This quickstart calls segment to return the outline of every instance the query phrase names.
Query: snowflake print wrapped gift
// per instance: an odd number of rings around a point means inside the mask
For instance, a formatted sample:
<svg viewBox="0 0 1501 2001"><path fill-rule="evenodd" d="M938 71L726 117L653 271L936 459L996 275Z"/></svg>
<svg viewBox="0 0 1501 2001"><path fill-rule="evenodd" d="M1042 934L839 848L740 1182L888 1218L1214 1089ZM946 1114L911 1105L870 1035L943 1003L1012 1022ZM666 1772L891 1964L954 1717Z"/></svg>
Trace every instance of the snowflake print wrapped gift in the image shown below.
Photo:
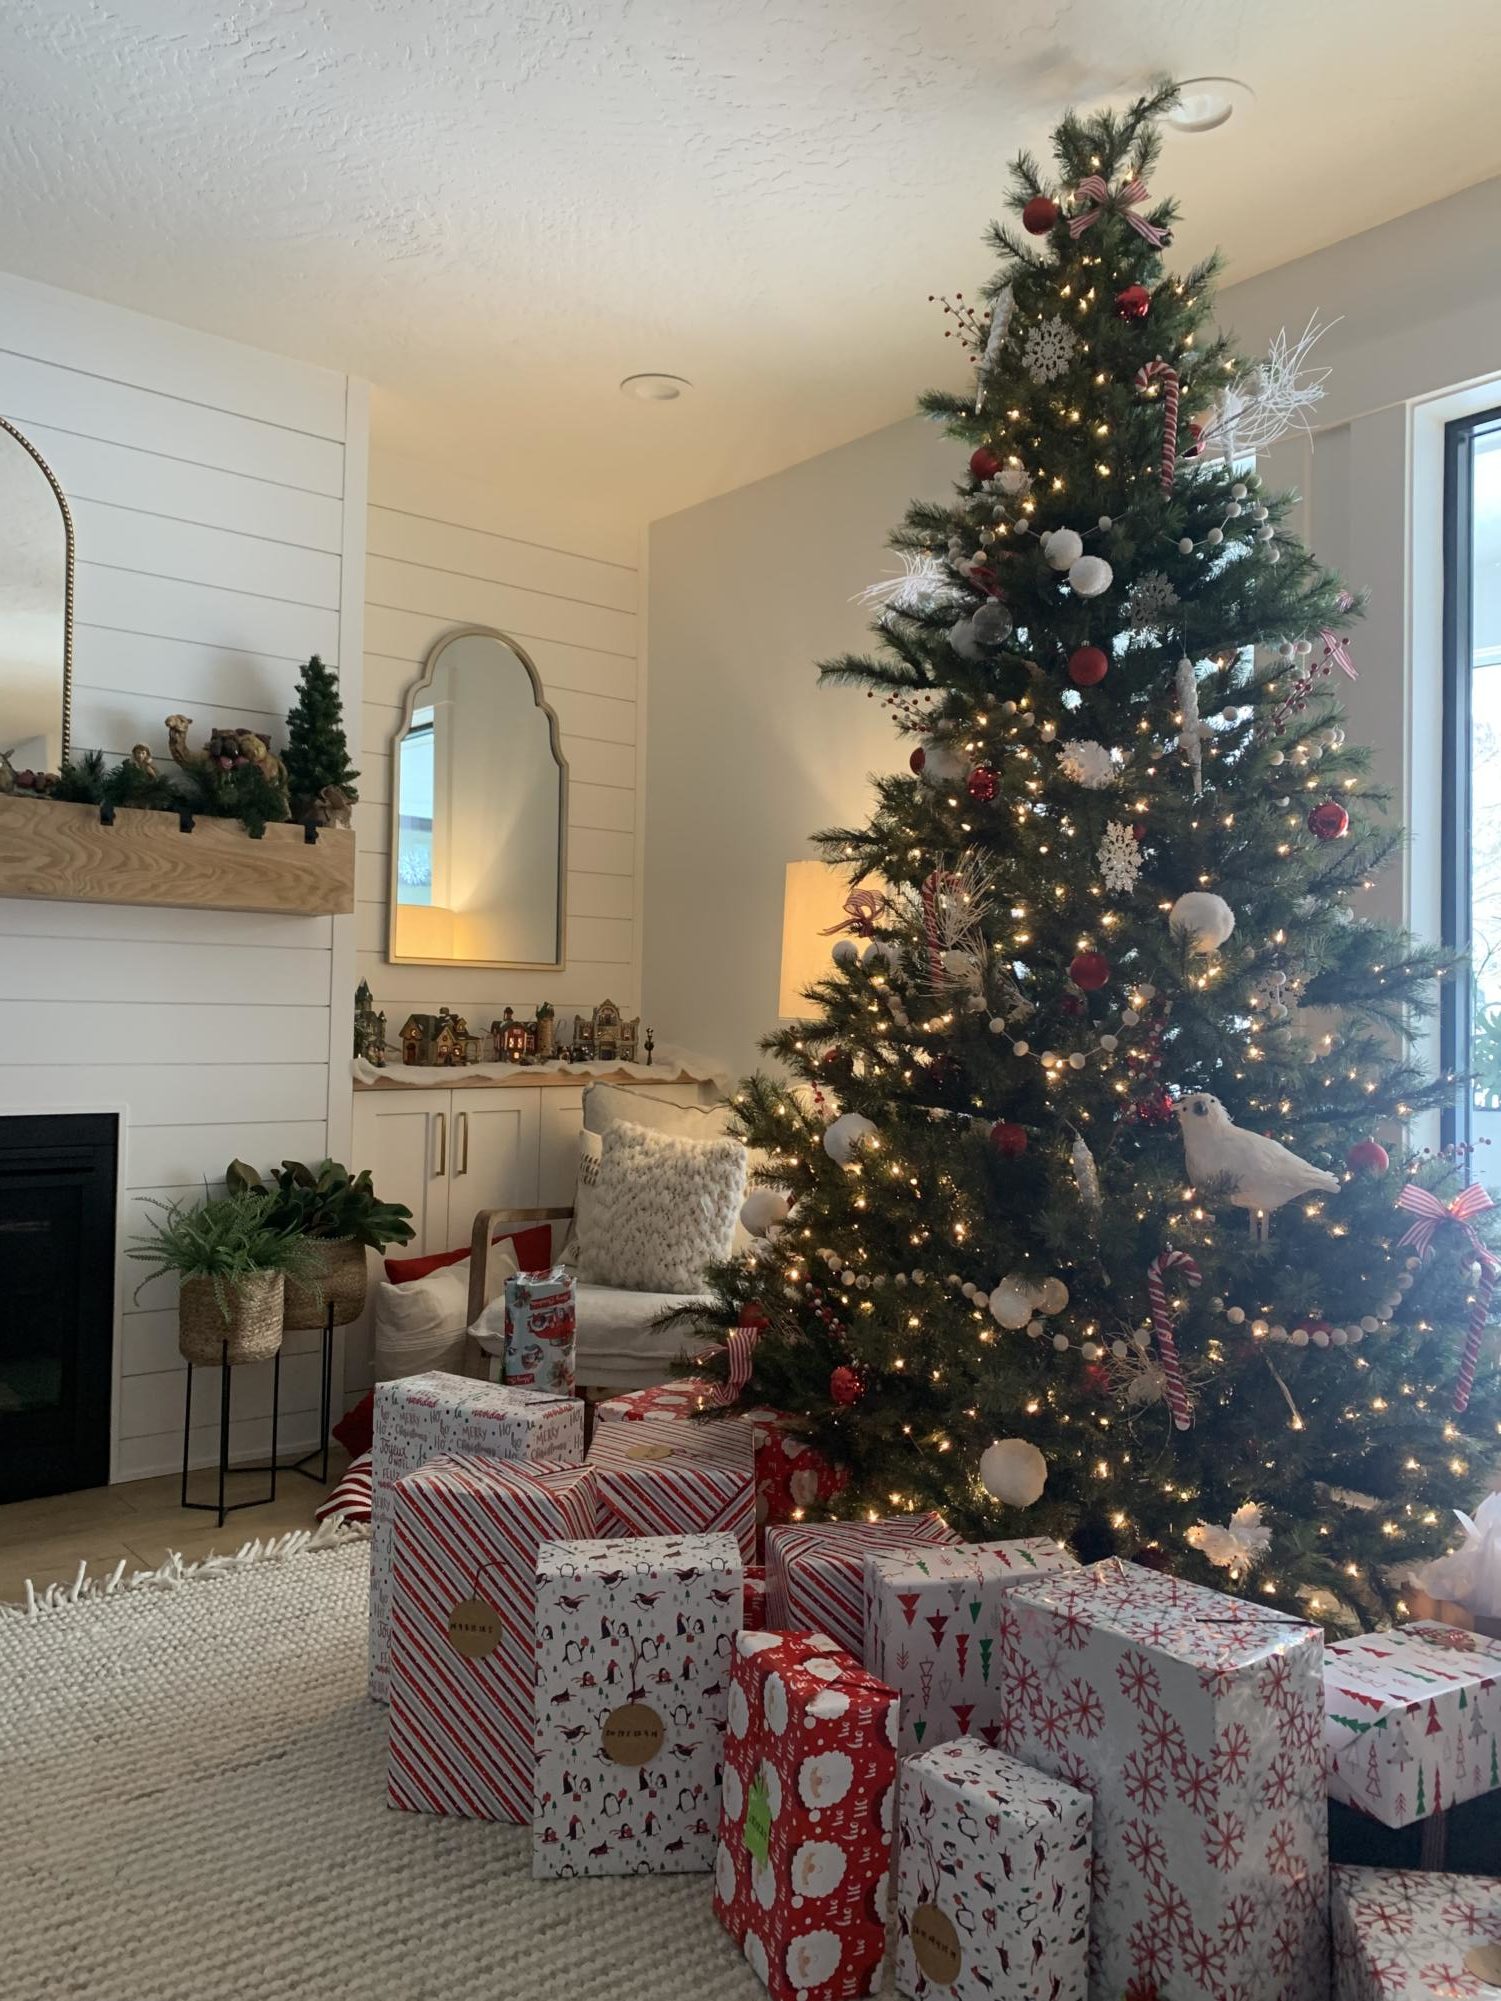
<svg viewBox="0 0 1501 2001"><path fill-rule="evenodd" d="M873 1672L902 1694L899 1752L902 1757L970 1734L996 1745L1003 1678L996 1646L997 1619L1003 1599L1021 1582L1055 1571L1078 1568L1074 1558L1051 1538L1039 1537L996 1543L913 1549L899 1555L871 1554L865 1559L865 1660Z"/></svg>
<svg viewBox="0 0 1501 2001"><path fill-rule="evenodd" d="M725 1742L722 1819L715 1863L714 1910L776 2001L839 2001L876 1992L881 1984L893 1854L899 1697L821 1633L743 1633L739 1635Z"/></svg>
<svg viewBox="0 0 1501 2001"><path fill-rule="evenodd" d="M1327 1814L1323 1762L1322 1631L1252 1603L1113 1559L1019 1585L1000 1608L998 1641L1007 1695L999 1716L1000 1748L1094 1795L1095 1899L1091 1921L1091 1994L1095 2001L1116 2001L1129 1989L1170 2001L1233 1993L1239 2001L1320 2001L1327 1993Z"/></svg>
<svg viewBox="0 0 1501 2001"><path fill-rule="evenodd" d="M1501 1880L1466 1875L1342 1867L1333 1871L1334 2001L1484 2001L1501 1993Z"/></svg>
<svg viewBox="0 0 1501 2001"><path fill-rule="evenodd" d="M380 1703L388 1699L388 1654L391 1611L395 1491L398 1481L441 1454L478 1455L501 1460L576 1465L584 1458L583 1405L581 1401L495 1385L435 1370L377 1386L373 1407L369 1660L369 1694Z"/></svg>
<svg viewBox="0 0 1501 2001"><path fill-rule="evenodd" d="M1466 1630L1421 1621L1398 1629L1336 1641L1327 1652L1325 1670L1330 1797L1362 1810L1389 1827L1401 1828L1501 1786L1501 1641Z"/></svg>
<svg viewBox="0 0 1501 2001"><path fill-rule="evenodd" d="M1092 1801L1087 1795L966 1737L904 1761L901 1790L896 1978L899 1991L915 1997L944 1996L953 2001L1084 2001L1087 1994Z"/></svg>
<svg viewBox="0 0 1501 2001"><path fill-rule="evenodd" d="M718 1534L544 1542L537 1557L533 1874L544 1877L706 1871L712 1866L719 1815L721 1755L736 1633L742 1620L743 1570L735 1538Z"/></svg>

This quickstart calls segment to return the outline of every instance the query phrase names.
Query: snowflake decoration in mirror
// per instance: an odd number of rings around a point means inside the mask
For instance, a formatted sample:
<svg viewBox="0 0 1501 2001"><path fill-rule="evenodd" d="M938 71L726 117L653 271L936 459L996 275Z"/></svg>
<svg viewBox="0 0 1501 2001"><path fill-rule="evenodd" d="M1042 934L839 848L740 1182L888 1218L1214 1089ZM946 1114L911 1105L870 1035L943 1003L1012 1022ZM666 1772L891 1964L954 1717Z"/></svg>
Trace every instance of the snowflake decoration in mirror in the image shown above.
<svg viewBox="0 0 1501 2001"><path fill-rule="evenodd" d="M1058 315L1031 326L1026 337L1023 358L1027 371L1037 383L1047 383L1064 374L1072 362L1076 346L1076 336Z"/></svg>
<svg viewBox="0 0 1501 2001"><path fill-rule="evenodd" d="M1321 324L1315 312L1299 337L1292 339L1285 328L1273 338L1266 359L1226 387L1215 416L1205 429L1200 451L1221 456L1228 462L1264 451L1295 429L1311 430L1307 412L1323 398L1331 368L1308 366L1308 358L1316 344L1339 320Z"/></svg>

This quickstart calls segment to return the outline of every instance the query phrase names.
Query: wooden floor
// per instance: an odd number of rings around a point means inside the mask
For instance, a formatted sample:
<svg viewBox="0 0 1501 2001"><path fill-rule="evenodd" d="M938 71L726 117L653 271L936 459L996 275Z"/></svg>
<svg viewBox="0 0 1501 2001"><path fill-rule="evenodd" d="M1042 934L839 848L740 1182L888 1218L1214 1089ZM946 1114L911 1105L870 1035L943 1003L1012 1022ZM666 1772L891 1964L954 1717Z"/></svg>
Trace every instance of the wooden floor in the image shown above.
<svg viewBox="0 0 1501 2001"><path fill-rule="evenodd" d="M0 1602L22 1599L27 1579L39 1586L73 1578L82 1559L92 1573L109 1572L123 1557L127 1570L157 1567L174 1551L190 1562L213 1553L231 1553L249 1540L316 1525L314 1511L326 1489L298 1474L285 1472L278 1477L276 1502L231 1513L221 1531L214 1515L181 1508L178 1474L0 1506ZM231 1501L266 1491L267 1475L231 1473L227 1496ZM207 1500L217 1494L217 1475L209 1468L190 1475L190 1498ZM336 1446L330 1453L331 1485L341 1474L348 1459Z"/></svg>

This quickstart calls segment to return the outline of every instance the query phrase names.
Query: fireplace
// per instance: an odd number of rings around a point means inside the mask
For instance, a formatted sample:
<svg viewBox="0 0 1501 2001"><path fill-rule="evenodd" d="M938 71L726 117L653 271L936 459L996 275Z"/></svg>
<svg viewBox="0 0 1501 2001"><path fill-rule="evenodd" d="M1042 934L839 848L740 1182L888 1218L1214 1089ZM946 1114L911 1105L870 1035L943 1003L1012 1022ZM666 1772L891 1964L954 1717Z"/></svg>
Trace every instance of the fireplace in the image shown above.
<svg viewBox="0 0 1501 2001"><path fill-rule="evenodd" d="M118 1127L113 1114L0 1115L0 1503L103 1484L109 1479Z"/></svg>

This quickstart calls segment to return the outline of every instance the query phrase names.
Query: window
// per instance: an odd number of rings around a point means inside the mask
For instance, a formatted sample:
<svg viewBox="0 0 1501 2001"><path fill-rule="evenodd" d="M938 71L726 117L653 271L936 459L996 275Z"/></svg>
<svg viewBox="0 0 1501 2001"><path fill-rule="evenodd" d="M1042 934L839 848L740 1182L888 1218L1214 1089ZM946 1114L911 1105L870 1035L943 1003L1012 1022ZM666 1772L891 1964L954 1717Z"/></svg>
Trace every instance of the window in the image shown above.
<svg viewBox="0 0 1501 2001"><path fill-rule="evenodd" d="M1442 1029L1442 1063L1470 1078L1445 1115L1444 1141L1501 1140L1501 409L1449 423L1445 432L1443 923L1445 945L1468 955L1468 964L1446 988Z"/></svg>

